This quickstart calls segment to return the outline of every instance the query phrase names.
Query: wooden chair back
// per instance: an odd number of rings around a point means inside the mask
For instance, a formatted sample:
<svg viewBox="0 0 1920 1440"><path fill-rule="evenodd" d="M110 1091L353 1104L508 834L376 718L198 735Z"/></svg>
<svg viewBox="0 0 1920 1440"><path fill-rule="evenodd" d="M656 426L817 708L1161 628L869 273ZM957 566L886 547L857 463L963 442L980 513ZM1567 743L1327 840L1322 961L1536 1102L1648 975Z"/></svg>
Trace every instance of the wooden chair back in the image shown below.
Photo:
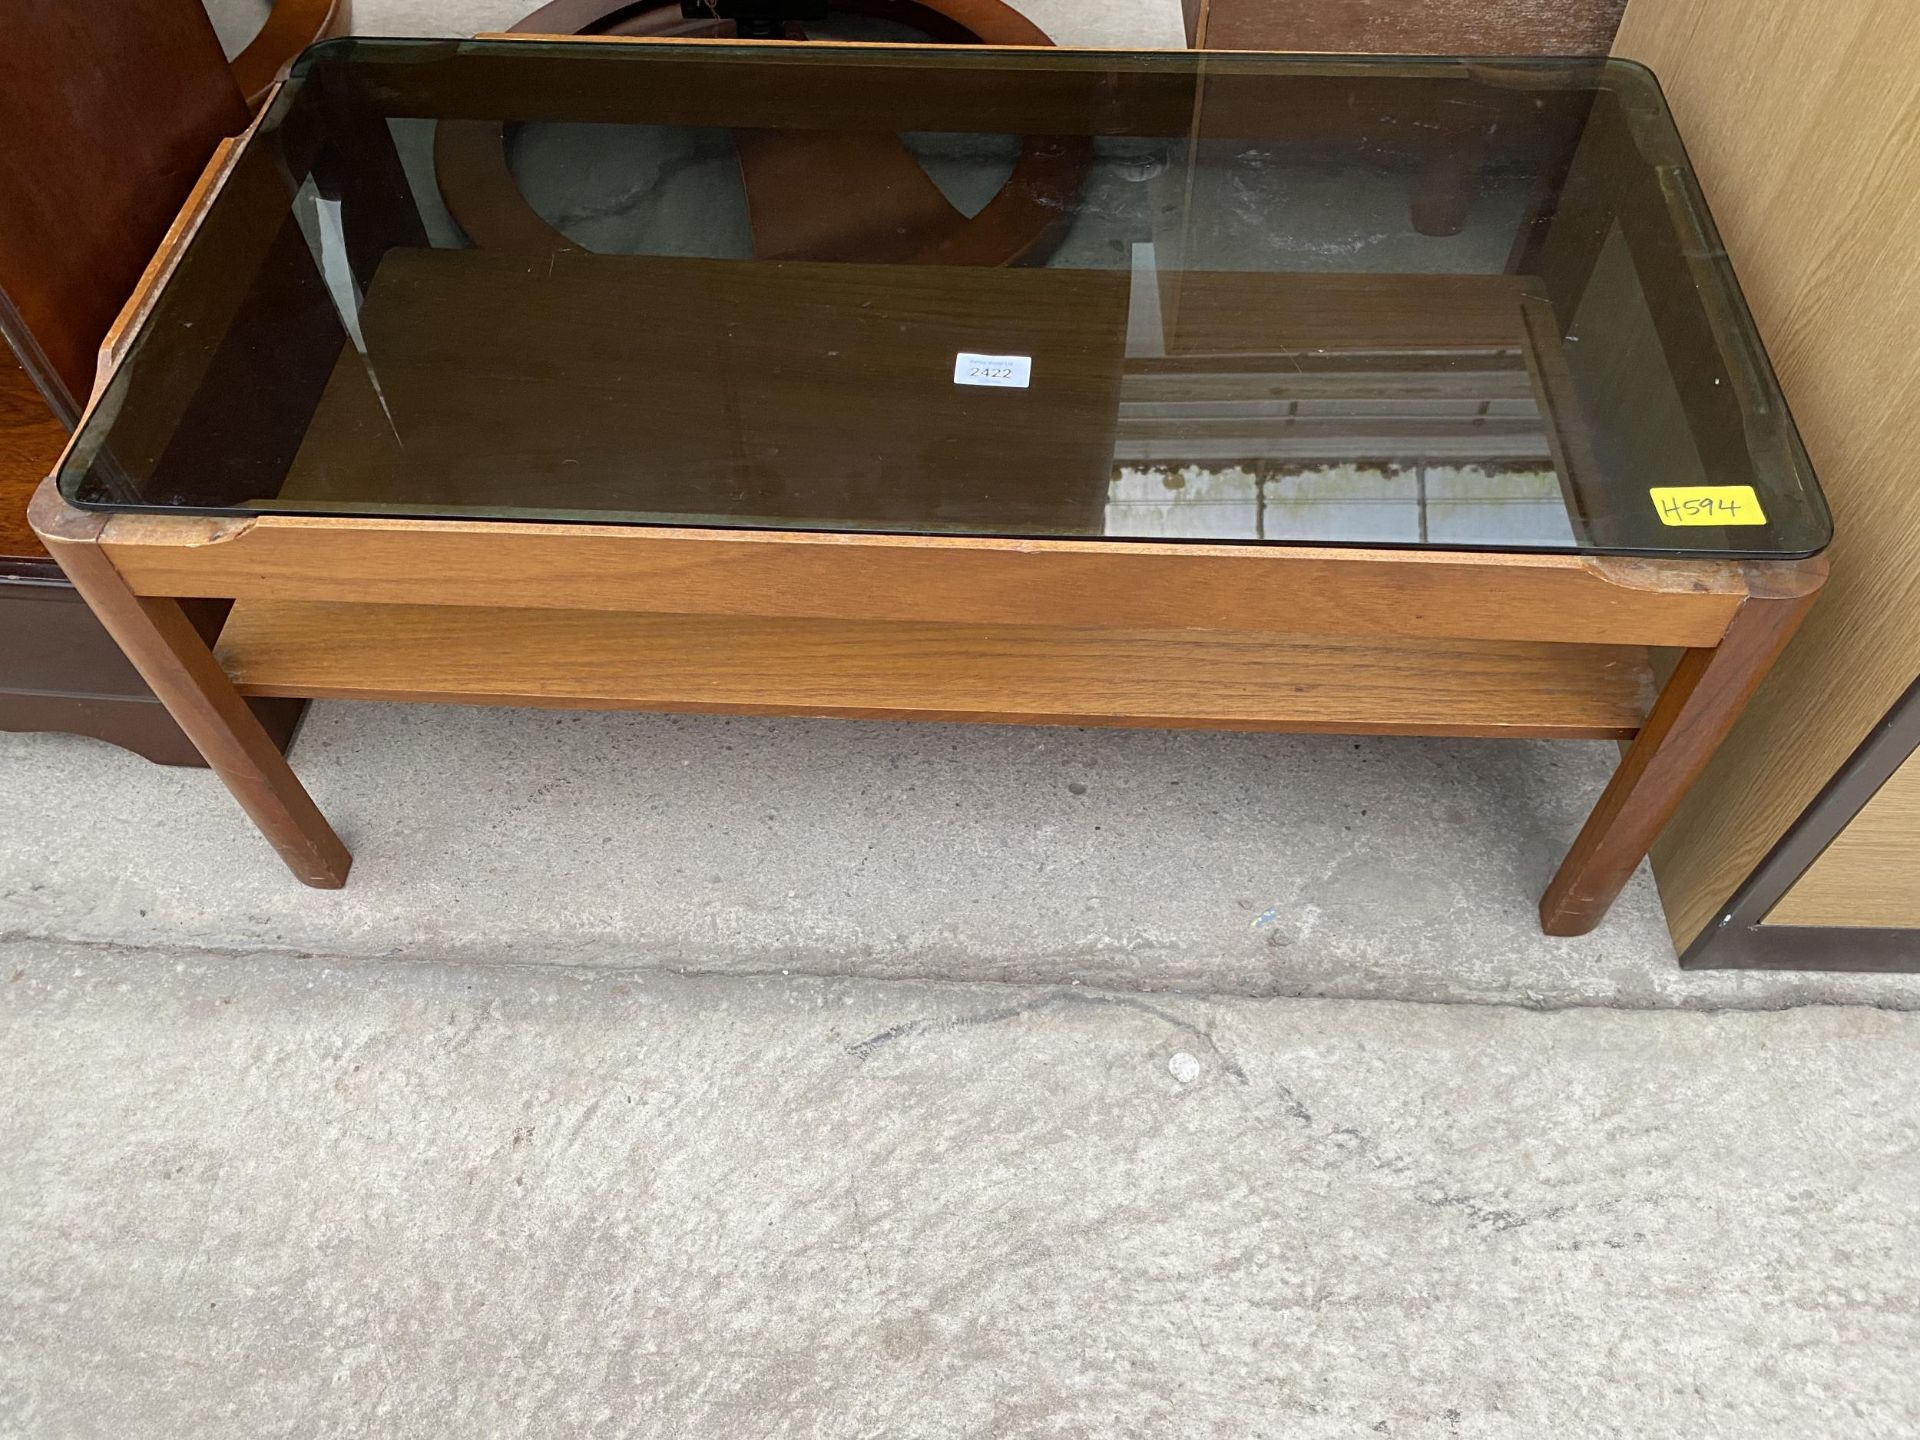
<svg viewBox="0 0 1920 1440"><path fill-rule="evenodd" d="M200 0L114 0L104 4L71 0L10 0L0 52L0 331L55 412L70 428L92 386L97 349L220 139L245 129L250 114Z"/></svg>

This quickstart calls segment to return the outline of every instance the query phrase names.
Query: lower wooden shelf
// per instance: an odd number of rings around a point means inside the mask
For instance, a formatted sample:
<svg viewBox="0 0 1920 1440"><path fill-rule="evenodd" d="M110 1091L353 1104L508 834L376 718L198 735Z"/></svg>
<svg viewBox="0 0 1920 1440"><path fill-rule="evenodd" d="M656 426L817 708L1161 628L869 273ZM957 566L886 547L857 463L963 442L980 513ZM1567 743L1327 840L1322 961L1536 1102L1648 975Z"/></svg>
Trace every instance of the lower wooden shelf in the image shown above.
<svg viewBox="0 0 1920 1440"><path fill-rule="evenodd" d="M1626 738L1637 732L1654 694L1646 651L1628 647L1499 642L1309 639L1220 631L1137 632L1030 625L993 626L463 607L240 602L228 620L217 651L244 694L594 708L1159 727L1557 738Z"/></svg>

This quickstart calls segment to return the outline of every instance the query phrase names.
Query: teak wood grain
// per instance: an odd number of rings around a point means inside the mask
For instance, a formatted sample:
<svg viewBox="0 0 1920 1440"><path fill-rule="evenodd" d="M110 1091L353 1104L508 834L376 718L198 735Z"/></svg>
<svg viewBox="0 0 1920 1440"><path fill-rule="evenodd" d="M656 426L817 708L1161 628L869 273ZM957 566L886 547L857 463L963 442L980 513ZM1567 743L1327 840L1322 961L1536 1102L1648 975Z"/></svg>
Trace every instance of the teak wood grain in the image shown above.
<svg viewBox="0 0 1920 1440"><path fill-rule="evenodd" d="M556 514L584 520L634 510L697 524L749 517L776 528L789 518L842 530L912 528L915 519L972 532L1075 533L1100 523L1110 478L1127 307L1126 277L1093 270L723 260L573 253L533 257L411 247L389 250L374 273L361 316L367 358L345 346L268 508L415 508L415 513ZM1012 391L951 384L955 349L1034 356L1031 385ZM242 506L262 497L245 487L224 498Z"/></svg>
<svg viewBox="0 0 1920 1440"><path fill-rule="evenodd" d="M1398 640L1280 639L1247 633L1092 630L1041 624L973 625L457 607L249 602L234 608L218 655L244 694L911 719L1367 733L1617 738L1636 732L1652 696L1645 654L1633 648Z"/></svg>
<svg viewBox="0 0 1920 1440"><path fill-rule="evenodd" d="M1798 627L1828 575L1825 559L1816 559L1768 567L1754 575L1753 593L1741 606L1717 647L1689 649L1670 673L1656 704L1541 900L1542 927L1551 935L1586 934L1603 916L1741 714L1750 697Z"/></svg>
<svg viewBox="0 0 1920 1440"><path fill-rule="evenodd" d="M1920 489L1912 481L1920 415L1904 398L1920 392L1920 351L1909 340L1920 326L1920 148L1900 140L1920 130L1920 9L1899 0L1839 0L1816 6L1735 0L1633 0L1623 21L1616 52L1655 67L1833 511L1832 583L1654 850L1654 865L1673 934L1683 950L1700 934L1920 673Z"/></svg>
<svg viewBox="0 0 1920 1440"><path fill-rule="evenodd" d="M1455 352L1505 348L1519 351L1530 343L1523 305L1533 295L1535 282L1518 275L1326 273L1228 273L1168 268L1162 274L1163 307L1167 314L1166 350L1170 356L1334 352L1374 350Z"/></svg>
<svg viewBox="0 0 1920 1440"><path fill-rule="evenodd" d="M231 518L109 516L100 546L136 593L246 599L483 606L500 603L503 576L513 577L514 604L534 608L1078 626L1132 630L1219 629L1254 633L1419 637L1695 647L1716 644L1748 592L1741 566L1459 552L1089 541L1031 541L605 526L278 516Z"/></svg>

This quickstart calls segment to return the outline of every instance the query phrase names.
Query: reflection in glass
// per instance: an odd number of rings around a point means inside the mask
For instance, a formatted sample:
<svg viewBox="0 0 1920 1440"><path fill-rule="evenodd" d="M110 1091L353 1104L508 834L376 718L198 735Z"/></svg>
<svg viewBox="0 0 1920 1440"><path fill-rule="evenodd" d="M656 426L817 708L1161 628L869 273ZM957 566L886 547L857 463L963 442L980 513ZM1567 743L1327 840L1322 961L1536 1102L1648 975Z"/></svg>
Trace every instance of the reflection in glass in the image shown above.
<svg viewBox="0 0 1920 1440"><path fill-rule="evenodd" d="M1621 62L1392 60L893 47L348 41L312 51L247 144L70 457L61 483L78 503L111 507L501 517L944 534L1760 555L1809 553L1827 543L1828 515L1657 91L1645 73ZM1764 525L1663 525L1649 488L1751 485ZM976 387L955 379L958 354L1022 356L1027 383Z"/></svg>

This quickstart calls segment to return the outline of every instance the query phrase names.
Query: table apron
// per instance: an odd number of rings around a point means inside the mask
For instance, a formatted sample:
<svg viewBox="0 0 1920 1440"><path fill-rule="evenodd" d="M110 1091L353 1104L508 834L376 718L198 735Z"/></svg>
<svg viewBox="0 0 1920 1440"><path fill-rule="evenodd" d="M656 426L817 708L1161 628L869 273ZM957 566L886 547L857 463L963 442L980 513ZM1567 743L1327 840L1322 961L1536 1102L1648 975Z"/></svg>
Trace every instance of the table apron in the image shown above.
<svg viewBox="0 0 1920 1440"><path fill-rule="evenodd" d="M117 515L103 525L100 546L132 591L141 595L261 600L1079 627L1120 630L1224 630L1261 634L1529 641L1575 644L1699 647L1718 644L1760 572L1793 565L1423 551L939 538L498 523Z"/></svg>

